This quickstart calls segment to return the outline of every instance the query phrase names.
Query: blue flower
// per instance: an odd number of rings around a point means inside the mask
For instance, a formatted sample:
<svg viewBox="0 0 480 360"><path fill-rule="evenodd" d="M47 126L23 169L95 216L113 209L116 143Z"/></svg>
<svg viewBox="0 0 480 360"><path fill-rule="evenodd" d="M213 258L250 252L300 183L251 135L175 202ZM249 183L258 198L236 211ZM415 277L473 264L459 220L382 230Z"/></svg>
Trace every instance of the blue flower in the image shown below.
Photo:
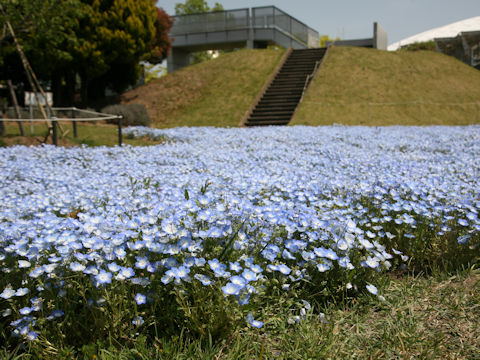
<svg viewBox="0 0 480 360"><path fill-rule="evenodd" d="M64 312L62 310L58 309L56 310L54 310L51 315L46 318L48 320L52 320L57 319L63 316L64 316Z"/></svg>
<svg viewBox="0 0 480 360"><path fill-rule="evenodd" d="M29 261L23 260L18 260L18 267L21 268L27 268L31 266L31 263Z"/></svg>
<svg viewBox="0 0 480 360"><path fill-rule="evenodd" d="M16 291L10 288L5 288L1 294L0 293L0 297L4 299L8 299L16 295Z"/></svg>
<svg viewBox="0 0 480 360"><path fill-rule="evenodd" d="M29 289L27 288L20 288L16 290L15 295L15 296L20 297L21 297L29 293Z"/></svg>
<svg viewBox="0 0 480 360"><path fill-rule="evenodd" d="M259 328L263 327L263 322L259 321L254 319L252 313L249 313L246 318L247 323L251 325L252 327Z"/></svg>
<svg viewBox="0 0 480 360"><path fill-rule="evenodd" d="M137 316L133 318L132 323L134 325L138 327L144 324L144 320L142 316Z"/></svg>
<svg viewBox="0 0 480 360"><path fill-rule="evenodd" d="M377 295L378 291L376 287L374 285L368 284L367 283L366 288L371 294L376 295Z"/></svg>
<svg viewBox="0 0 480 360"><path fill-rule="evenodd" d="M97 283L97 284L101 285L106 284L110 284L111 282L112 277L112 273L106 271L102 269L96 276L95 274L95 279Z"/></svg>
<svg viewBox="0 0 480 360"><path fill-rule="evenodd" d="M198 280L205 286L207 286L211 284L212 283L211 279L207 276L202 274L196 274L195 273L194 278Z"/></svg>
<svg viewBox="0 0 480 360"><path fill-rule="evenodd" d="M238 285L231 282L229 282L224 287L223 285L222 290L225 295L239 295L241 290L242 290L242 287Z"/></svg>
<svg viewBox="0 0 480 360"><path fill-rule="evenodd" d="M69 266L72 271L79 272L83 272L85 270L86 266L80 263L76 262L71 262Z"/></svg>
<svg viewBox="0 0 480 360"><path fill-rule="evenodd" d="M135 297L135 302L136 300L137 305L141 305L146 303L146 296L140 293L137 293Z"/></svg>
<svg viewBox="0 0 480 360"><path fill-rule="evenodd" d="M37 339L38 335L39 334L33 331L29 331L25 336L25 338L29 341L33 341Z"/></svg>

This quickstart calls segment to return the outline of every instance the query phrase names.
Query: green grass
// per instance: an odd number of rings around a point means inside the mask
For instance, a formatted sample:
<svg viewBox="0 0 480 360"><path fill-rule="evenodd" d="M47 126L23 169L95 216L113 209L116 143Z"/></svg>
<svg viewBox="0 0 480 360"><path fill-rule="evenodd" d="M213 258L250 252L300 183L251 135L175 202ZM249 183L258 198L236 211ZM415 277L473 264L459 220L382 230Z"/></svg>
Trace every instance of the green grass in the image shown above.
<svg viewBox="0 0 480 360"><path fill-rule="evenodd" d="M224 126L235 127L239 125L243 117L257 96L282 57L284 50L241 50L236 52L224 54L215 59L187 67L124 94L123 101L127 103L136 102L144 104L147 108L152 121L152 126L159 127L194 126Z"/></svg>
<svg viewBox="0 0 480 360"><path fill-rule="evenodd" d="M88 123L77 123L77 139L73 135L73 127L71 123L66 122L62 122L58 131L58 146L78 146L83 144L89 146L111 146L118 145L118 127L115 125ZM25 136L21 138L19 129L17 124L13 122L9 122L6 127L6 131L4 136L0 138L0 146L23 145L40 145L43 141L47 132L47 125L38 123L34 125L33 134L31 132L30 123L24 123ZM127 144L135 146L159 144L163 142L163 139L157 140L152 140L148 138L136 139L130 139L123 135L123 144ZM48 145L52 143L51 135L47 140Z"/></svg>
<svg viewBox="0 0 480 360"><path fill-rule="evenodd" d="M379 300L373 296L365 295L353 301L332 303L321 309L314 309L307 313L306 319L296 324L288 324L287 319L290 314L284 313L273 315L265 324L266 330L239 328L219 343L213 343L208 336L196 341L182 335L167 339L156 339L155 344L149 344L141 337L127 347L119 348L102 343L85 346L76 354L71 348L52 352L51 359L206 359L391 359L478 359L480 346L480 269L471 268L451 274L437 273L433 276L393 275L383 276L383 285L380 291L385 294L385 300ZM14 353L3 350L0 354L1 359L34 359L28 355L15 357ZM263 310L265 314L277 312L276 304L269 304ZM318 317L320 311L326 314L325 318ZM274 330L268 331L270 325Z"/></svg>
<svg viewBox="0 0 480 360"><path fill-rule="evenodd" d="M430 51L407 51L389 52L372 49L349 47L332 47L308 90L290 125L329 125L334 124L380 126L397 125L463 125L480 123L480 71L448 56Z"/></svg>

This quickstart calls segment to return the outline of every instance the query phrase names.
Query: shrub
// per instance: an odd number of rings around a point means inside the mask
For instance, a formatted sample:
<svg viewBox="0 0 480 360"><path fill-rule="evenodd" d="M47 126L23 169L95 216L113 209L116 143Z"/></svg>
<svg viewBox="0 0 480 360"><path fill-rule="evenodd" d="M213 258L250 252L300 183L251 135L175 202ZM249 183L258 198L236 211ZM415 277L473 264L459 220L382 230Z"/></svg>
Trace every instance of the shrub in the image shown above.
<svg viewBox="0 0 480 360"><path fill-rule="evenodd" d="M142 104L130 104L126 105L120 104L110 105L102 109L102 112L107 114L120 115L122 116L122 126L150 126L151 120L147 112L146 107ZM110 120L109 123L116 123L116 120Z"/></svg>
<svg viewBox="0 0 480 360"><path fill-rule="evenodd" d="M435 41L427 41L425 42L416 42L402 47L402 50L411 51L418 51L422 50L427 51L436 51L436 45Z"/></svg>

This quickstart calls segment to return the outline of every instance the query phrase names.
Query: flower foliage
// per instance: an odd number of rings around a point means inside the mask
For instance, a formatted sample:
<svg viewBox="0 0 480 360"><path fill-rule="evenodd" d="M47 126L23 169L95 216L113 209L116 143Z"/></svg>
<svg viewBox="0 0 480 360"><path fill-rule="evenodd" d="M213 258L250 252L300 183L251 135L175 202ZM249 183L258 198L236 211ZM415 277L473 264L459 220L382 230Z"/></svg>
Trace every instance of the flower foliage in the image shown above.
<svg viewBox="0 0 480 360"><path fill-rule="evenodd" d="M374 128L333 126L320 128L300 127L273 127L256 129L179 128L171 129L127 128L129 136L161 136L169 140L159 146L99 148L16 147L0 149L0 263L5 276L0 279L2 322L17 338L62 346L78 346L109 335L121 340L139 334L173 334L186 326L193 335L225 336L232 327L242 323L257 328L270 326L261 306L264 297L289 295L303 305L300 315L288 320L293 324L311 310L310 301L314 304L337 293L385 295L375 281L376 274L409 261L411 266L474 261L478 253L480 225L479 171L480 127Z"/></svg>

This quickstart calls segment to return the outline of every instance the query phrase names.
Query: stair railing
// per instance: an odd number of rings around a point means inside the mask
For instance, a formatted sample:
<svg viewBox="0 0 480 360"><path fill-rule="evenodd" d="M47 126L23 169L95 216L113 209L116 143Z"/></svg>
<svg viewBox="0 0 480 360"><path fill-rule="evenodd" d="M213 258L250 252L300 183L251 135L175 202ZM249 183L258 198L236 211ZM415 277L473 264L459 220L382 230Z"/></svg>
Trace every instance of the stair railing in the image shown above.
<svg viewBox="0 0 480 360"><path fill-rule="evenodd" d="M299 103L302 102L304 95L309 85L309 84L315 75L322 62L323 58L322 60L316 61L315 64L314 68L311 74L307 75L301 97L299 101Z"/></svg>

